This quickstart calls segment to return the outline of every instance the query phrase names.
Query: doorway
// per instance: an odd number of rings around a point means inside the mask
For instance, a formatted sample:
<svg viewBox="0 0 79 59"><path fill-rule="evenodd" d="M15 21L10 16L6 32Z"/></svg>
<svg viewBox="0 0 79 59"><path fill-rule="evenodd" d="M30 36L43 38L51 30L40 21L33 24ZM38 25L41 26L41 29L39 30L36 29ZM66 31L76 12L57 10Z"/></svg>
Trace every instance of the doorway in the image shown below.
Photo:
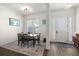
<svg viewBox="0 0 79 59"><path fill-rule="evenodd" d="M27 32L34 33L34 34L37 33L41 33L39 32L40 30L40 25L39 20L27 20Z"/></svg>
<svg viewBox="0 0 79 59"><path fill-rule="evenodd" d="M56 42L63 42L67 43L68 41L68 36L69 36L68 32L68 28L67 17L63 16L59 17L56 17L55 20L55 30L56 30L55 34Z"/></svg>

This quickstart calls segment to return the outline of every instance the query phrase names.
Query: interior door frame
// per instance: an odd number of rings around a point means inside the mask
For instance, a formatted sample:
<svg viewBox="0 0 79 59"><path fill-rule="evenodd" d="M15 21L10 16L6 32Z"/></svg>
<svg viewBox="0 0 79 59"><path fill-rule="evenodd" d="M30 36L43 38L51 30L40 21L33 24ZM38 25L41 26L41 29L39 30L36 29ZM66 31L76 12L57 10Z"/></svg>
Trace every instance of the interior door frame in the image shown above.
<svg viewBox="0 0 79 59"><path fill-rule="evenodd" d="M57 37L56 34L56 20L57 16L55 19L55 41L57 42L58 42L58 41L60 42L68 43L67 42L68 40L65 41L64 39L64 41L59 41L59 40L57 41L57 40L56 37ZM69 38L68 32L68 28L66 28L67 32L66 30L67 34L67 38ZM64 17L63 18L66 16L58 16L58 18ZM67 24L67 20L66 21L66 26ZM67 18L67 16L65 17Z"/></svg>
<svg viewBox="0 0 79 59"><path fill-rule="evenodd" d="M68 41L63 43L69 43L69 44L73 44L73 41L69 41L72 40L72 36L74 35L75 32L75 26L76 26L76 23L75 22L77 21L75 20L75 16L71 16L72 17L72 20L71 21L72 21L72 23L71 26L73 27L71 29L73 30L71 31L72 35L69 34L68 30L69 30L68 27L67 28ZM55 23L55 39L56 39L56 23ZM68 24L68 18L69 16L67 16L67 27L69 24ZM61 17L61 16L60 16ZM56 22L56 21L55 21Z"/></svg>

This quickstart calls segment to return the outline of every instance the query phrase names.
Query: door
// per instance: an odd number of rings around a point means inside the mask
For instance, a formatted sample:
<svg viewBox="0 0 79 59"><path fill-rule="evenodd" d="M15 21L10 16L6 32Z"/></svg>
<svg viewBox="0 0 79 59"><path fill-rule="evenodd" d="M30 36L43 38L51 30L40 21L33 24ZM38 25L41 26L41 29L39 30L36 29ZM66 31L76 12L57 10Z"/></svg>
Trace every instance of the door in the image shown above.
<svg viewBox="0 0 79 59"><path fill-rule="evenodd" d="M55 18L55 26L56 34L55 39L56 37L56 42L63 42L67 43L68 39L67 24L67 17L59 17Z"/></svg>

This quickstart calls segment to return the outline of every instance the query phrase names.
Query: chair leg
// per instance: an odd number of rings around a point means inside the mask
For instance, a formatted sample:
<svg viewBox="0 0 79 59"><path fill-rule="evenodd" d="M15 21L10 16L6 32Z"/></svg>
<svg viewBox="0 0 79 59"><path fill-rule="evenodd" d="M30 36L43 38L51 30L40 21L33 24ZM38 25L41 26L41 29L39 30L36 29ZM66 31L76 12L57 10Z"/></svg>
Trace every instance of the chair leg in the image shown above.
<svg viewBox="0 0 79 59"><path fill-rule="evenodd" d="M40 45L40 41L38 41L38 47Z"/></svg>
<svg viewBox="0 0 79 59"><path fill-rule="evenodd" d="M22 40L21 42L21 49L22 47Z"/></svg>
<svg viewBox="0 0 79 59"><path fill-rule="evenodd" d="M24 45L24 42L22 40L21 43L21 49Z"/></svg>
<svg viewBox="0 0 79 59"><path fill-rule="evenodd" d="M23 48L25 46L25 42L23 42Z"/></svg>
<svg viewBox="0 0 79 59"><path fill-rule="evenodd" d="M27 47L29 47L29 41L27 41Z"/></svg>
<svg viewBox="0 0 79 59"><path fill-rule="evenodd" d="M20 42L18 39L18 47Z"/></svg>
<svg viewBox="0 0 79 59"><path fill-rule="evenodd" d="M33 41L33 47L35 47L35 43L36 43L34 39Z"/></svg>

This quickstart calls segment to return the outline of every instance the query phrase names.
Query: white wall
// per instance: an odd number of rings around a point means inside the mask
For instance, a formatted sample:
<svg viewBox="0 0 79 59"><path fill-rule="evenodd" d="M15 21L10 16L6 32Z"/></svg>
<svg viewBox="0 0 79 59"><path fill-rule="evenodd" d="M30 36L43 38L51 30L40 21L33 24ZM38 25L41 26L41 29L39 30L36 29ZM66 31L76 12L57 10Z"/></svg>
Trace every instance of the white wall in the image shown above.
<svg viewBox="0 0 79 59"><path fill-rule="evenodd" d="M79 33L79 6L76 10L76 32L74 33Z"/></svg>
<svg viewBox="0 0 79 59"><path fill-rule="evenodd" d="M17 40L17 33L22 31L23 24L22 21L23 23L22 19L23 20L21 15L14 11L4 6L0 5L0 45L2 45L13 41ZM9 26L9 20L10 16L11 18L15 18L19 20L20 20L20 26L17 27L13 26Z"/></svg>

